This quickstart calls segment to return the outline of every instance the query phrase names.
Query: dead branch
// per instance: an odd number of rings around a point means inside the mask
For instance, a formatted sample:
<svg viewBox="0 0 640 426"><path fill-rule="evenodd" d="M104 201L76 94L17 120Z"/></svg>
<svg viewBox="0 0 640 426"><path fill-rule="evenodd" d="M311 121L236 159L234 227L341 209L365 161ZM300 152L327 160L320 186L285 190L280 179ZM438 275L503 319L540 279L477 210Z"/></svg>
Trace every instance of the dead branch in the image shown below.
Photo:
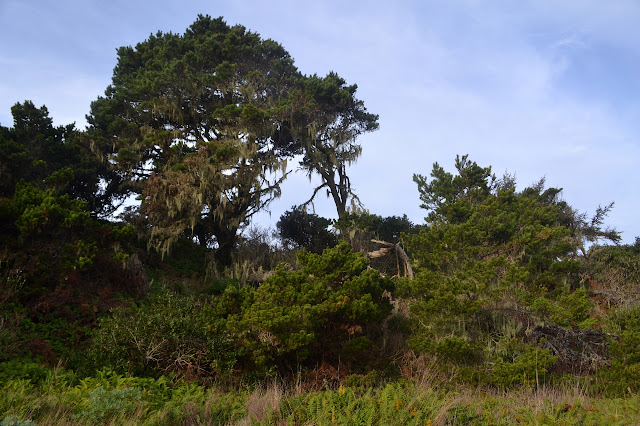
<svg viewBox="0 0 640 426"><path fill-rule="evenodd" d="M380 257L386 255L389 251L393 250L396 254L396 255L402 262L404 270L404 277L409 277L407 278L413 279L414 275L412 268L410 264L408 256L402 247L401 248L400 242L396 243L391 243L379 240L373 239L372 238L371 242L387 246L387 248L383 248L375 251L366 253L367 257L372 258ZM400 275L400 269L398 266L398 275Z"/></svg>

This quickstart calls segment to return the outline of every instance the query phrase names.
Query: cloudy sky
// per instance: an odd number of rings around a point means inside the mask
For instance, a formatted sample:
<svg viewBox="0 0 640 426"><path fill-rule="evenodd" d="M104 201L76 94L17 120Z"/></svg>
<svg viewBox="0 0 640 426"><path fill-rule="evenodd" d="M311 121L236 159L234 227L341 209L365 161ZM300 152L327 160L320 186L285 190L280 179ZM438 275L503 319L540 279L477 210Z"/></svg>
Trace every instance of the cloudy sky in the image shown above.
<svg viewBox="0 0 640 426"><path fill-rule="evenodd" d="M363 155L351 169L352 184L370 212L385 216L406 214L416 223L424 222L418 194L411 177L416 173L428 175L435 161L452 171L456 154L467 154L481 166L492 166L495 174L516 173L520 189L544 176L549 186L564 188L563 198L580 211L592 214L598 205L617 203L607 222L622 232L624 243L632 243L640 235L638 190L640 173L640 2L633 0L519 0L397 1L392 7L388 1L286 1L246 0L210 1L63 0L0 0L0 125L12 126L10 107L18 101L31 100L38 106L46 104L56 124L75 123L82 130L90 105L109 85L118 47L138 43L157 31L182 33L201 14L224 17L229 24L241 24L265 38L277 40L290 52L300 70L306 74L335 72L359 87L357 94L370 111L380 115L380 130L362 137ZM272 214L259 216L263 226L273 225L284 210L309 198L313 188L303 175L292 176L284 186L282 198L271 205ZM316 205L316 213L329 217L335 216L335 207L323 197Z"/></svg>

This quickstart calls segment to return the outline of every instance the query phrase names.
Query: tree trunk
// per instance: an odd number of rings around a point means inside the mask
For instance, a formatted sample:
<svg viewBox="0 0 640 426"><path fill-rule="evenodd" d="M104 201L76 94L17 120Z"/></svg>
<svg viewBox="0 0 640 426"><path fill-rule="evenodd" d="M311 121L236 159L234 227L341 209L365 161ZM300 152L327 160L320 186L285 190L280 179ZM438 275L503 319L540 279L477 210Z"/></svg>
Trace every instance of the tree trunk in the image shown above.
<svg viewBox="0 0 640 426"><path fill-rule="evenodd" d="M232 263L232 257L237 241L237 227L232 227L234 228L219 229L215 234L218 246L214 254L214 258L219 265L223 267L230 266Z"/></svg>

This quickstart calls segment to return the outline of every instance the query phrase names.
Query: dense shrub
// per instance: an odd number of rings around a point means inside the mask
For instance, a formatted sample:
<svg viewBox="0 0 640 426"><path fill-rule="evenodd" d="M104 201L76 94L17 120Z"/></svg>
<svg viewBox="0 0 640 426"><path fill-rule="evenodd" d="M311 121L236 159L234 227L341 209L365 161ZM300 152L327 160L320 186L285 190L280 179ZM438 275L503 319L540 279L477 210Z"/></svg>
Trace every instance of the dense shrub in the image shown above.
<svg viewBox="0 0 640 426"><path fill-rule="evenodd" d="M182 376L191 377L213 376L222 377L232 371L235 361L235 354L228 336L224 329L224 323L212 305L197 300L193 297L164 293L148 304L115 309L112 314L102 319L94 335L90 354L97 367L107 366L121 373L157 376L168 373L175 373Z"/></svg>
<svg viewBox="0 0 640 426"><path fill-rule="evenodd" d="M75 418L87 424L104 424L115 419L122 421L126 416L131 414L141 400L141 390L135 387L131 387L119 389L106 390L102 387L98 387L89 394L88 400L85 406L81 408Z"/></svg>
<svg viewBox="0 0 640 426"><path fill-rule="evenodd" d="M488 365L491 367L487 369L485 379L487 382L500 388L508 388L514 385L525 385L531 387L543 383L548 371L557 360L557 357L553 356L549 349L541 349L530 345L524 344L519 340L515 338L507 338L500 340L494 349Z"/></svg>
<svg viewBox="0 0 640 426"><path fill-rule="evenodd" d="M411 309L414 330L408 341L409 347L417 351L435 354L445 363L469 365L482 360L494 366L485 371L490 383L503 387L515 384L530 384L533 377L540 378L556 361L556 356L573 350L549 346L554 352L534 347L544 346L543 333L527 336L547 322L568 329L598 327L594 305L585 286L586 261L578 255L586 243L602 238L617 241L620 235L614 230L601 228L603 219L611 207L599 208L593 220L588 221L559 198L560 189L544 187L544 180L517 193L514 179L507 176L500 180L491 174L491 167L482 168L465 156L456 158L457 174L448 173L435 162L430 180L420 175L414 176L424 208L428 210L427 223L417 234L405 236L407 251L412 255L416 273L415 279L401 281L401 293L412 300ZM511 356L496 356L494 342L509 342ZM510 322L519 329L515 332L506 334L500 329ZM584 348L585 353L591 353L593 348Z"/></svg>
<svg viewBox="0 0 640 426"><path fill-rule="evenodd" d="M617 337L611 342L610 349L612 356L611 365L600 372L600 376L606 381L606 388L618 394L623 394L627 392L636 393L640 390L640 305L628 308L622 308L610 315L610 328L617 333Z"/></svg>
<svg viewBox="0 0 640 426"><path fill-rule="evenodd" d="M246 298L241 312L229 317L229 328L240 342L250 360L258 370L266 373L295 371L298 365L309 358L318 361L323 359L337 361L341 354L351 357L368 350L370 340L364 339L390 312L389 298L384 293L392 289L392 282L382 277L377 271L367 268L368 263L362 254L352 252L347 244L342 243L320 255L302 251L298 253L298 260L303 269L289 272L283 264L277 268L274 275L254 290L246 289Z"/></svg>

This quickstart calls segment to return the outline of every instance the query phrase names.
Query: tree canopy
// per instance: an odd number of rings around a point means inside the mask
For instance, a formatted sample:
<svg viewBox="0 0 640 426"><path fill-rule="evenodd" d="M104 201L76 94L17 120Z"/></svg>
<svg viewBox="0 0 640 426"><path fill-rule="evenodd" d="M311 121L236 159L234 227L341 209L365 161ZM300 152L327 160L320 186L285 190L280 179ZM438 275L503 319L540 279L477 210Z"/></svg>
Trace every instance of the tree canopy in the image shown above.
<svg viewBox="0 0 640 426"><path fill-rule="evenodd" d="M12 110L15 125L11 128L0 128L0 196L11 196L17 184L21 181L35 185L41 188L53 188L88 203L89 211L96 216L106 216L116 208L120 197L119 189L120 181L118 175L92 153L90 145L82 133L75 129L74 124L55 127L46 106L38 108L30 101L13 105Z"/></svg>
<svg viewBox="0 0 640 426"><path fill-rule="evenodd" d="M200 15L183 35L157 33L134 47L120 47L112 83L103 97L93 103L89 117L93 141L108 157L110 162L127 177L127 189L142 196L141 212L151 227L150 244L163 252L167 251L180 235L191 232L203 245L214 244L218 247L217 258L228 265L238 230L280 193L280 185L287 174L287 159L303 153L302 167L310 174L317 171L333 195L339 212L343 212L351 189L345 165L354 161L361 149L353 142L360 133L375 129L377 117L366 113L362 102L354 98L356 85L347 86L344 80L333 73L324 78L303 76L298 72L289 53L277 42L266 40L238 25L231 27L222 20Z"/></svg>

